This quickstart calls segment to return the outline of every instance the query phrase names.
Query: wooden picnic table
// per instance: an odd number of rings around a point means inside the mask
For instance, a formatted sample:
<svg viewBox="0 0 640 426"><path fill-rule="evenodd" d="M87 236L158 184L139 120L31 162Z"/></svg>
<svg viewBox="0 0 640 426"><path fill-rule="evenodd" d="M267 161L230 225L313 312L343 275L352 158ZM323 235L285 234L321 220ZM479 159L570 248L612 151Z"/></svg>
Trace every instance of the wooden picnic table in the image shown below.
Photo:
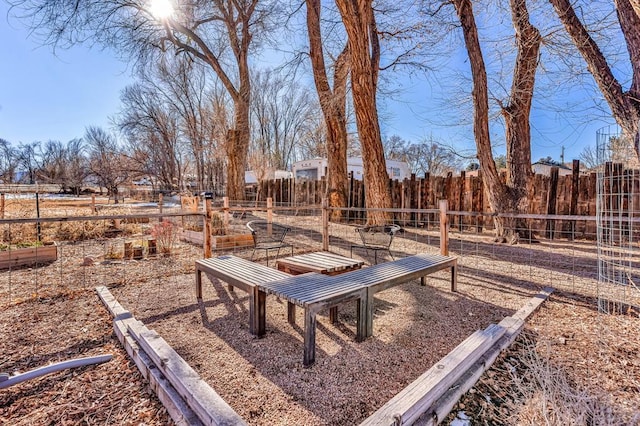
<svg viewBox="0 0 640 426"><path fill-rule="evenodd" d="M364 265L364 261L362 261L342 256L326 251L308 253L279 259L276 263L278 270L294 275L298 275L303 273L314 272L327 275L335 275L358 269Z"/></svg>
<svg viewBox="0 0 640 426"><path fill-rule="evenodd" d="M250 297L250 332L260 336L265 334L266 316L266 294L272 294L287 300L289 305L288 318L291 323L295 323L294 310L295 305L304 308L304 365L311 365L315 359L316 314L323 310L329 309L348 301L357 301L357 315L356 338L360 341L373 334L374 293L420 277L423 286L427 275L443 269L451 268L451 290L456 292L457 278L457 259L453 257L428 254L424 253L361 269L354 270L338 275L326 275L313 272L294 276L230 255L196 261L196 293L198 298L202 299L202 290L201 273L218 278L249 293Z"/></svg>
<svg viewBox="0 0 640 426"><path fill-rule="evenodd" d="M305 273L313 272L326 275L337 275L358 269L364 265L364 261L353 259L325 251L302 254L277 260L277 269L292 275L299 275ZM288 301L288 318L290 323L294 323L296 305ZM330 307L329 313L330 321L334 324L338 322L338 306Z"/></svg>

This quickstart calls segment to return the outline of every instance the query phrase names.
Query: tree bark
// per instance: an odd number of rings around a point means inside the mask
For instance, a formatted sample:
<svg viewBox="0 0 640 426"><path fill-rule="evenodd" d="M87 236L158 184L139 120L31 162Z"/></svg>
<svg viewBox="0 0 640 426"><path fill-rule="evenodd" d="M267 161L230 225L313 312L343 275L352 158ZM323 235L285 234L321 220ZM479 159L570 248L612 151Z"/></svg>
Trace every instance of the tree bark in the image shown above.
<svg viewBox="0 0 640 426"><path fill-rule="evenodd" d="M327 153L328 163L326 195L329 201L329 207L347 207L347 141L346 118L346 87L349 70L349 51L346 45L335 62L335 67L332 91L327 74L323 49L320 22L321 0L307 0L307 25L310 48L310 56L312 65L314 80L327 130ZM331 220L337 221L342 218L344 212L337 210L332 210Z"/></svg>
<svg viewBox="0 0 640 426"><path fill-rule="evenodd" d="M640 110L640 34L638 30L640 23L638 11L640 5L637 0L615 0L618 18L627 46L631 61L632 74L630 90L625 93L620 83L615 77L604 55L595 41L577 16L573 7L569 0L549 0L563 25L585 61L589 70L610 108L614 118L623 131L623 136L633 147L637 159L640 159L640 137L639 132Z"/></svg>
<svg viewBox="0 0 640 426"><path fill-rule="evenodd" d="M348 38L348 43L351 61L351 83L354 106L364 165L364 181L366 196L366 207L372 209L387 209L391 207L391 199L388 187L389 178L387 173L378 118L376 99L377 84L380 55L379 43L374 13L371 0L336 0ZM383 224L389 219L389 213L382 211L370 211L367 215L367 223L372 224Z"/></svg>
<svg viewBox="0 0 640 426"><path fill-rule="evenodd" d="M529 120L541 37L537 29L530 24L525 0L510 0L518 50L514 71L510 101L502 110L506 125L507 159L507 182L502 181L493 158L489 127L489 111L487 75L471 1L467 0L452 0L459 18L470 62L473 84L472 92L474 107L474 133L483 181L488 193L490 206L495 213L527 213L528 185L531 177L530 126ZM516 243L521 233L527 230L514 218L495 217L496 239L505 242Z"/></svg>
<svg viewBox="0 0 640 426"><path fill-rule="evenodd" d="M240 91L238 96L233 99L234 103L234 121L235 129L229 129L227 134L226 143L227 166L226 187L226 195L231 200L235 200L239 201L245 199L245 171L250 138L250 128L249 120L250 108L249 99L250 87L248 69L245 74L241 76Z"/></svg>

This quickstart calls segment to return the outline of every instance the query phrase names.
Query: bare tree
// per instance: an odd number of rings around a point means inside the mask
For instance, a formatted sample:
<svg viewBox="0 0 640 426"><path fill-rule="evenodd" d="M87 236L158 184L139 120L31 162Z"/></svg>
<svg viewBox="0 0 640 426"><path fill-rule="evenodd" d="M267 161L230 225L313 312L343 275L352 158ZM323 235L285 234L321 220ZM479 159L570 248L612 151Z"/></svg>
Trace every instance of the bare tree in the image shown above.
<svg viewBox="0 0 640 426"><path fill-rule="evenodd" d="M171 50L178 54L186 54L208 65L222 83L233 102L233 125L227 130L225 147L227 156L227 196L237 199L244 199L244 171L250 136L249 105L251 92L250 81L249 53L253 40L267 25L266 16L277 6L277 2L263 0L264 6L260 8L258 0L227 1L223 0L201 1L185 1L173 4L175 10L162 16L154 16L151 2L144 0L79 0L70 6L66 0L16 0L15 4L25 10L36 33L40 33L46 41L57 46L63 46L89 40L113 47L142 64L154 63L158 53Z"/></svg>
<svg viewBox="0 0 640 426"><path fill-rule="evenodd" d="M99 127L92 126L87 128L84 138L87 144L88 150L88 162L90 174L95 178L100 186L106 188L109 195L113 195L117 204L118 202L119 186L130 180L131 170L135 168L130 164L130 159L124 154L115 137Z"/></svg>
<svg viewBox="0 0 640 426"><path fill-rule="evenodd" d="M186 187L187 172L191 173L188 187L202 191L224 182L224 142L227 126L226 112L227 100L217 85L208 83L203 65L182 57L170 59L166 57L153 72L141 76L138 84L125 90L122 95L123 109L116 121L120 127L134 143L136 157L147 175L164 176L160 180L163 186L170 187L178 181L181 187ZM154 148L148 144L160 137L162 149L154 153ZM157 157L159 161L155 170L151 162ZM173 184L167 186L167 179L174 180ZM155 135L143 136L150 133Z"/></svg>
<svg viewBox="0 0 640 426"><path fill-rule="evenodd" d="M211 84L202 65L187 58L179 57L172 60L165 59L160 65L156 78L152 80L157 91L169 108L174 109L180 118L180 134L190 148L190 152L194 162L196 178L196 189L201 191L212 187L217 173L211 173L216 167L220 168L224 163L224 156L217 153L224 150L225 142L225 135L229 124L226 115L228 100L219 84ZM225 181L221 174L219 182Z"/></svg>
<svg viewBox="0 0 640 426"><path fill-rule="evenodd" d="M364 163L364 181L366 194L366 204L368 208L380 209L389 208L391 204L386 166L378 117L376 97L380 58L379 36L376 23L372 1L346 0L336 0L336 4L340 12L347 35L351 69L351 86L357 125ZM388 218L388 213L378 210L374 210L367 215L367 223L378 224L386 222Z"/></svg>
<svg viewBox="0 0 640 426"><path fill-rule="evenodd" d="M347 79L349 71L349 49L347 43L337 56L333 64L334 72L331 81L328 75L321 26L321 0L306 0L307 14L307 32L309 40L309 51L315 84L324 118L327 139L326 148L328 162L327 173L327 195L330 207L347 207L347 148L348 144L347 135L346 99ZM332 210L332 220L339 220L342 214L339 210Z"/></svg>
<svg viewBox="0 0 640 426"><path fill-rule="evenodd" d="M62 192L69 192L78 195L84 182L88 175L88 166L82 139L75 138L65 144L58 141L49 141L43 145L38 143L35 151L37 159L36 181L40 183L59 184Z"/></svg>
<svg viewBox="0 0 640 426"><path fill-rule="evenodd" d="M67 189L72 193L78 196L89 174L88 165L88 160L86 156L84 141L80 138L76 138L69 141L66 146L64 162L65 165L63 175L63 187Z"/></svg>
<svg viewBox="0 0 640 426"><path fill-rule="evenodd" d="M526 212L528 204L527 187L531 174L530 124L529 119L540 46L542 39L538 30L530 23L526 0L510 0L512 20L514 26L517 51L509 101L501 105L502 114L505 120L507 149L507 181L503 182L500 178L493 156L489 125L489 99L486 67L471 0L452 0L460 22L466 47L469 57L473 82L474 134L484 184L488 191L490 205L494 211L504 213ZM499 218L495 220L497 238L502 241L517 242L520 236L518 230L527 228L520 226L515 218Z"/></svg>
<svg viewBox="0 0 640 426"><path fill-rule="evenodd" d="M458 156L446 145L431 138L425 138L417 143L413 143L406 141L397 135L393 135L385 139L383 143L385 150L385 158L389 160L403 161L408 163L410 169L413 173L420 174L429 173L433 175L441 175L458 170L461 166Z"/></svg>
<svg viewBox="0 0 640 426"><path fill-rule="evenodd" d="M384 150L384 155L386 159L391 160L408 161L407 156L408 153L407 150L410 144L409 142L403 139L397 135L391 135L390 137L384 138L382 142Z"/></svg>
<svg viewBox="0 0 640 426"><path fill-rule="evenodd" d="M57 184L63 184L66 154L66 146L59 141L48 141L44 145L39 145L39 165L37 173L37 181L42 183Z"/></svg>
<svg viewBox="0 0 640 426"><path fill-rule="evenodd" d="M252 29L265 23L263 18L269 7L257 12L258 0L234 1L213 0L212 2L194 2L188 10L193 13L185 23L177 19L169 18L165 21L166 40L170 41L180 50L184 50L210 65L224 86L232 100L234 107L234 128L228 130L226 139L227 167L227 194L231 199L244 200L244 174L250 138L250 70L248 58L252 37ZM203 33L208 26L210 30L208 34L226 34L226 39L223 45L220 39L215 43L208 43ZM224 57L225 45L231 49L234 66L225 64Z"/></svg>
<svg viewBox="0 0 640 426"><path fill-rule="evenodd" d="M589 29L580 19L576 13L573 3L568 0L549 0L573 42L585 61L588 69L605 99L616 121L622 129L624 137L630 141L636 156L640 160L640 31L640 2L636 0L614 0L618 25L624 37L628 54L629 62L628 66L631 71L629 88L625 91L620 81L614 73L607 58L591 33Z"/></svg>
<svg viewBox="0 0 640 426"><path fill-rule="evenodd" d="M312 124L312 117L319 114L316 103L312 100L310 92L295 82L272 71L267 71L256 74L253 86L256 89L252 104L252 115L254 120L252 144L254 152L273 169L288 169L291 165L296 145L303 135Z"/></svg>
<svg viewBox="0 0 640 426"><path fill-rule="evenodd" d="M15 178L15 174L17 167L17 155L16 150L12 147L11 143L4 139L0 138L0 180L4 183L13 183Z"/></svg>
<svg viewBox="0 0 640 426"><path fill-rule="evenodd" d="M132 158L145 161L137 166L142 175L146 173L157 178L164 189L177 189L182 182L182 175L183 165L177 112L162 102L163 96L154 87L139 83L124 89L121 98L123 111L118 118L118 124L127 136L132 153Z"/></svg>
<svg viewBox="0 0 640 426"><path fill-rule="evenodd" d="M301 136L296 146L295 161L313 158L323 158L327 152L327 132L323 116L312 116L305 131Z"/></svg>
<svg viewBox="0 0 640 426"><path fill-rule="evenodd" d="M432 139L425 139L420 142L411 144L407 147L405 160L409 163L410 167L413 172L422 174L427 173L434 175L445 175L449 172L454 172L461 169L460 158L446 146Z"/></svg>
<svg viewBox="0 0 640 426"><path fill-rule="evenodd" d="M37 179L37 172L39 167L38 156L38 151L40 146L40 142L35 142L28 144L20 144L17 149L16 156L18 166L24 174L19 180L30 184L35 184Z"/></svg>

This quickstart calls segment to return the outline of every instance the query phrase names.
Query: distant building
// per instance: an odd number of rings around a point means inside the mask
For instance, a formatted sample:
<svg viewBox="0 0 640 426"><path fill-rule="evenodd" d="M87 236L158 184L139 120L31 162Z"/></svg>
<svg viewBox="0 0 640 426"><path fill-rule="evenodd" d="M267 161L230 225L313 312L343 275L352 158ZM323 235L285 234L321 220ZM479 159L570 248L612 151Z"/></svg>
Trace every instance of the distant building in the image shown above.
<svg viewBox="0 0 640 426"><path fill-rule="evenodd" d="M293 177L292 172L284 170L270 170L265 173L264 179L268 180L281 179L288 179ZM251 184L258 183L257 177L254 171L250 170L245 172L245 184Z"/></svg>
<svg viewBox="0 0 640 426"><path fill-rule="evenodd" d="M553 167L559 168L558 175L561 176L571 175L573 173L573 169L563 164L552 163L544 161L538 161L532 164L532 169L534 174L539 174L549 176Z"/></svg>
<svg viewBox="0 0 640 426"><path fill-rule="evenodd" d="M295 179L319 180L327 174L328 159L322 158L315 158L317 159L298 161L293 164L292 169ZM410 177L411 172L407 163L405 162L390 160L386 160L386 168L390 179L395 180L403 180ZM361 157L352 157L347 159L347 169L348 173L353 172L354 179L359 180L363 180L363 161Z"/></svg>

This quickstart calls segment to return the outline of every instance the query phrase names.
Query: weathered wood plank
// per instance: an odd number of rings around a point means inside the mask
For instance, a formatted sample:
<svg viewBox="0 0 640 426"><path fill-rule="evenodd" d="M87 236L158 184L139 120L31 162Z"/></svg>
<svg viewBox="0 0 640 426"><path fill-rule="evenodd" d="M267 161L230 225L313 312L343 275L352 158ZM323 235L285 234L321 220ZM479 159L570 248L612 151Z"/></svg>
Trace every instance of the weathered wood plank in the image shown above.
<svg viewBox="0 0 640 426"><path fill-rule="evenodd" d="M276 263L279 270L292 273L296 273L313 272L327 274L331 274L361 267L365 261L360 261L326 252L314 252L280 259L278 259Z"/></svg>
<svg viewBox="0 0 640 426"><path fill-rule="evenodd" d="M437 425L450 411L460 397L474 385L484 371L490 367L500 353L513 342L524 326L526 320L554 290L548 286L532 298L512 316L504 318L499 324L492 324L483 331L490 336L484 343L490 344L484 345L472 336L471 336L415 381L408 386L362 423L362 425L397 425L412 424L417 420L420 425ZM448 375L446 369L456 371L457 378ZM471 350L467 351L461 349L467 341ZM442 375L442 381L436 382L437 375ZM481 344L484 349L480 349ZM478 350L474 351L475 346Z"/></svg>
<svg viewBox="0 0 640 426"><path fill-rule="evenodd" d="M127 330L162 371L183 398L204 424L209 425L245 425L244 420L183 360L166 342L163 338L153 331L130 323Z"/></svg>
<svg viewBox="0 0 640 426"><path fill-rule="evenodd" d="M123 308L106 287L100 286L95 289L100 299L114 318L113 326L115 334L144 377L148 381L151 388L165 407L174 422L179 426L199 426L203 424L153 362L130 335L127 330L130 324L141 324L131 316L130 312Z"/></svg>
<svg viewBox="0 0 640 426"><path fill-rule="evenodd" d="M463 395L474 386L484 372L491 367L501 352L512 344L524 327L525 322L528 318L540 305L543 301L547 299L554 290L553 288L547 287L531 299L513 316L504 318L498 325L505 327L507 331L483 356L479 358L473 366L453 385L448 389L420 419L419 423L424 426L435 426L448 415L459 399Z"/></svg>
<svg viewBox="0 0 640 426"><path fill-rule="evenodd" d="M100 286L95 289L100 299L105 306L109 311L114 320L119 320L133 317L132 314L121 305L108 289L104 286Z"/></svg>
<svg viewBox="0 0 640 426"><path fill-rule="evenodd" d="M4 269L21 266L30 265L37 263L42 263L51 262L57 260L57 245L54 244L37 247L26 247L0 251L0 269Z"/></svg>
<svg viewBox="0 0 640 426"><path fill-rule="evenodd" d="M141 347L137 343L127 331L129 325L137 323L141 326L144 326L132 317L120 320L114 321L114 331L143 376L149 383L150 388L154 391L158 398L163 404L174 422L178 425L185 425L198 426L203 424L198 417L179 394L169 381Z"/></svg>
<svg viewBox="0 0 640 426"><path fill-rule="evenodd" d="M435 402L440 395L444 392L488 349L507 331L504 327L493 324L483 330L476 331L426 372L399 393L360 425L378 425L411 424L427 409Z"/></svg>

